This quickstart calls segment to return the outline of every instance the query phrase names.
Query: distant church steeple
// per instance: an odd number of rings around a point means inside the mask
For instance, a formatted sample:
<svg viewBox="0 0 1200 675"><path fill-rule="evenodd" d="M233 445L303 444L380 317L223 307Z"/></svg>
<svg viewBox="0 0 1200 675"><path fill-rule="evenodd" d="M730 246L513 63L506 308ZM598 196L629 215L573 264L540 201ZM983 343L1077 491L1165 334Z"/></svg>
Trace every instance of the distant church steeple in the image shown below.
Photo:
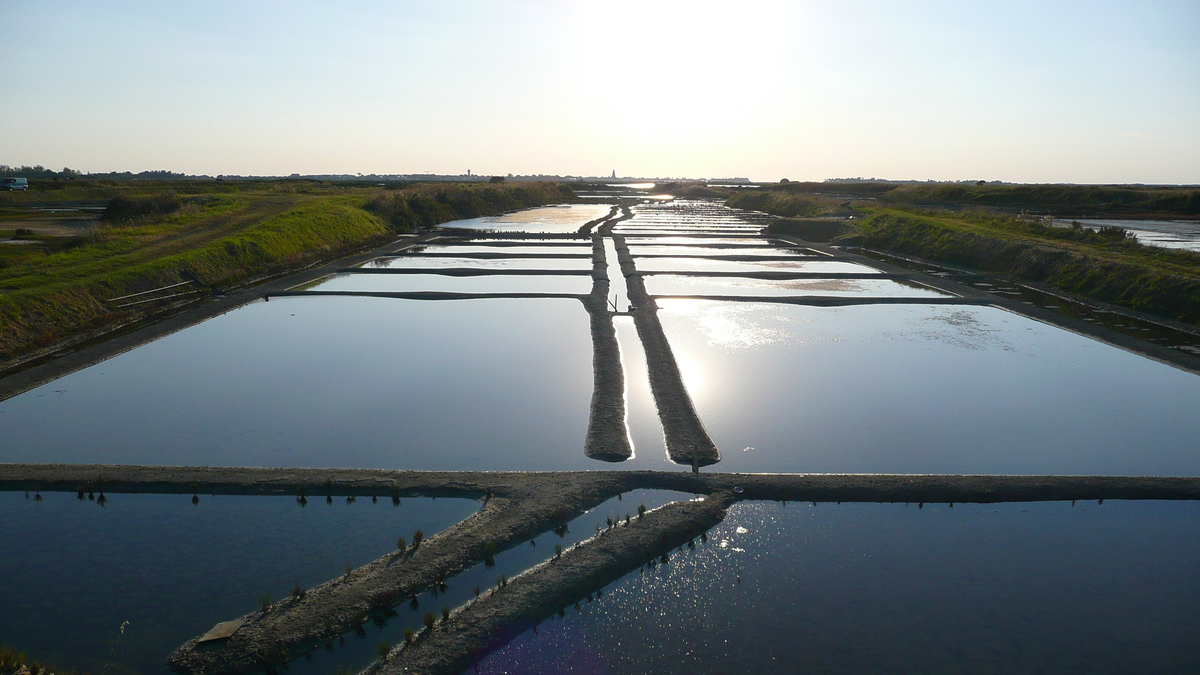
<svg viewBox="0 0 1200 675"><path fill-rule="evenodd" d="M614 169L612 172L612 176L610 176L614 179L616 178L616 174Z"/></svg>

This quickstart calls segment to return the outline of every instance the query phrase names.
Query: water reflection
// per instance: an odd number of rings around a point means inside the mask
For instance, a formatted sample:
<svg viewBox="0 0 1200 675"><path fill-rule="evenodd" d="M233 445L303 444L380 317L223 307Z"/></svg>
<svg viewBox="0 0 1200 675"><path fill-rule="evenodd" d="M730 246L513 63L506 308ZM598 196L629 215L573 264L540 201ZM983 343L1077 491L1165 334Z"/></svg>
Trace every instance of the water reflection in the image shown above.
<svg viewBox="0 0 1200 675"><path fill-rule="evenodd" d="M584 469L596 465L581 455L591 393L591 339L583 304L574 300L467 300L444 302L339 297L333 298L279 298L247 306L0 403L0 461L238 466L357 467L455 470Z"/></svg>
<svg viewBox="0 0 1200 675"><path fill-rule="evenodd" d="M769 271L879 273L876 269L855 263L817 260L793 260L782 256L779 261L770 260L756 261L732 261L682 257L680 258L636 258L637 270L645 272L686 272L690 271L753 272Z"/></svg>
<svg viewBox="0 0 1200 675"><path fill-rule="evenodd" d="M22 544L0 547L0 637L44 662L85 672L164 673L164 659L173 649L217 624L254 610L262 593L281 600L297 585L306 589L340 575L347 564L360 566L393 550L397 534L420 528L431 535L469 516L480 508L475 500L404 498L398 508L382 497L376 504L365 494L352 505L339 498L330 508L315 498L303 509L290 497L202 496L194 507L189 495L110 495L105 509L66 493L47 493L37 505L15 493L0 493L0 515L7 541ZM370 643L364 656L374 653ZM123 635L118 628L128 620Z"/></svg>
<svg viewBox="0 0 1200 675"><path fill-rule="evenodd" d="M720 471L1045 474L1200 475L1200 460L1193 443L1200 435L1200 420L1190 413L1190 402L1200 398L1200 378L1103 344L995 308L926 306L827 308L672 299L660 301L659 315L699 414L724 455Z"/></svg>
<svg viewBox="0 0 1200 675"><path fill-rule="evenodd" d="M742 503L731 507L727 520L708 534L708 541L670 555L670 563L631 574L604 591L602 600L543 623L489 656L480 666L480 673L663 673L796 672L798 665L822 673L963 673L986 672L1120 673L1191 673L1200 668L1194 637L1200 629L1200 579L1193 568L1200 551L1200 505L1195 502L1107 502L1101 507L1054 503L907 507L903 505Z"/></svg>
<svg viewBox="0 0 1200 675"><path fill-rule="evenodd" d="M433 274L352 274L335 275L308 286L301 290L324 291L373 291L394 292L427 291L470 293L555 293L585 295L591 291L592 279L585 275L546 275L530 276L508 275L458 277Z"/></svg>
<svg viewBox="0 0 1200 675"><path fill-rule="evenodd" d="M487 259L448 257L434 257L415 255L399 257L378 258L368 262L363 267L405 269L467 268L490 269L565 270L592 270L593 263L591 259L583 258L493 258Z"/></svg>
<svg viewBox="0 0 1200 675"><path fill-rule="evenodd" d="M568 204L562 205L530 209L507 214L452 221L442 225L442 227L499 231L516 231L536 233L574 233L586 222L605 216L611 209L611 204Z"/></svg>
<svg viewBox="0 0 1200 675"><path fill-rule="evenodd" d="M730 277L707 277L664 275L646 276L645 285L650 295L682 295L783 297L800 296L888 297L951 297L947 294L927 287L890 280L872 280L868 279L770 280Z"/></svg>

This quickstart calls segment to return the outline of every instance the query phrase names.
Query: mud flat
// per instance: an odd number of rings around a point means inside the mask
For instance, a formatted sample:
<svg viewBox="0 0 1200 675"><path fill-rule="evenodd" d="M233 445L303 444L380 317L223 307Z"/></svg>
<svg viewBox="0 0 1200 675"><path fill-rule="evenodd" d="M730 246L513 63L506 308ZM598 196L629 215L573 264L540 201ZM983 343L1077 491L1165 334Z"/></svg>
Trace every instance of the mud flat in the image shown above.
<svg viewBox="0 0 1200 675"><path fill-rule="evenodd" d="M168 664L174 672L214 674L254 673L282 667L290 660L332 642L383 612L510 548L526 542L556 525L563 524L619 492L619 482L586 480L574 485L555 485L556 490L530 484L520 497L486 496L483 510L462 522L406 550L391 554L306 591L302 597L290 597L272 605L266 612L253 612L240 618L243 623L230 638L215 642L201 642L199 637L186 642L168 658Z"/></svg>
<svg viewBox="0 0 1200 675"><path fill-rule="evenodd" d="M0 490L77 492L209 494L289 494L298 496L450 496L483 498L483 510L405 552L395 552L269 608L242 616L242 626L227 640L201 644L194 638L170 656L169 665L177 672L209 675L250 673L274 669L357 628L372 617L505 550L524 543L619 494L636 489L665 489L711 497L663 512L673 514L661 523L647 516L646 527L615 528L573 555L507 586L478 607L470 607L414 644L410 654L384 664L390 673L393 663L423 668L409 672L450 672L559 608L625 574L650 556L674 547L719 522L725 505L739 499L812 501L946 503L1104 499L1200 499L1200 477L721 474L678 472L427 472L339 469L297 469L9 464L0 466ZM441 643L461 640L463 646L457 652Z"/></svg>
<svg viewBox="0 0 1200 675"><path fill-rule="evenodd" d="M592 293L584 303L589 315L593 352L593 373L594 385L584 451L589 458L610 462L621 462L629 459L633 453L626 425L625 384L619 344L608 303L609 283L603 243L601 237L593 237L594 264Z"/></svg>
<svg viewBox="0 0 1200 675"><path fill-rule="evenodd" d="M55 464L12 464L0 464L0 491L95 492L118 494L306 495L310 498L329 496L420 496L482 498L490 491L495 497L515 498L580 490L596 496L597 502L634 489L665 489L701 495L731 489L742 499L802 501L976 503L1112 499L1200 500L1200 477L901 474L755 474L640 471L566 472L437 472L367 469L321 469Z"/></svg>
<svg viewBox="0 0 1200 675"><path fill-rule="evenodd" d="M687 543L723 521L727 507L735 500L732 492L722 491L702 501L676 502L648 512L626 523L616 524L598 535L529 570L451 614L448 619L421 632L412 643L398 647L363 673L386 675L405 673L457 675L490 652L559 610L568 607L651 560Z"/></svg>
<svg viewBox="0 0 1200 675"><path fill-rule="evenodd" d="M646 355L650 386L661 419L667 451L673 461L698 468L720 462L720 452L703 426L684 384L668 340L657 316L657 306L646 290L643 279L638 274L624 237L614 236L614 242L622 271L626 278L627 291L631 304L630 310Z"/></svg>

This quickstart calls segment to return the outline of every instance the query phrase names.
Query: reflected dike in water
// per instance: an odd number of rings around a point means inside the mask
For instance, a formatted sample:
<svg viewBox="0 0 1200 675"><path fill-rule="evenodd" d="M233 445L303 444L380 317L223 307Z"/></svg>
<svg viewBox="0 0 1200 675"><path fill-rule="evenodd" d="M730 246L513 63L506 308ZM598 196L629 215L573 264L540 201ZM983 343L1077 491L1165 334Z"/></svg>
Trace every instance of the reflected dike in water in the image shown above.
<svg viewBox="0 0 1200 675"><path fill-rule="evenodd" d="M1038 503L983 505L820 504L751 502L734 505L723 523L699 540L670 554L668 563L644 567L603 589L600 599L560 618L552 617L482 660L479 673L668 673L890 673L1052 672L1057 673L1189 673L1200 667L1194 638L1200 628L1200 589L1193 564L1200 552L1200 506L1195 502Z"/></svg>
<svg viewBox="0 0 1200 675"><path fill-rule="evenodd" d="M558 206L447 224L451 233L262 300L0 403L0 462L319 467L492 471L646 470L787 473L875 473L1199 476L1200 377L1070 332L829 253L759 235L770 217L728 209L713 201L654 198L635 205L627 219L606 203ZM1129 672L1124 666L1144 662L1160 672L1192 672L1199 664L1185 645L1199 624L1200 578L1187 570L1197 551L1197 503L1036 504L987 506L781 505L738 503L706 541L615 583L598 603L519 637L480 663L481 672L724 672L745 668L791 673L799 661L829 672L966 672L1002 663L1004 671L1045 665L1056 672ZM0 553L1 606L48 607L61 635L89 635L73 648L31 636L45 625L2 612L0 635L23 635L21 647L99 671L104 643L124 619L156 629L128 632L128 672L162 672L161 655L216 623L253 609L257 594L317 583L381 554L416 526L433 533L470 515L479 504L465 500L406 500L403 508L372 506L369 519L341 502L280 510L267 498L202 497L197 509L175 509L180 497L122 496L104 511L58 494L42 504L0 492L0 509L19 535L99 561L94 566ZM312 673L369 665L380 638L396 644L426 611L469 601L472 589L540 562L562 537L548 533L450 581L442 594L397 607L395 620L292 669ZM183 566L168 564L171 552L144 535L152 523L192 542L214 542ZM85 616L65 590L78 582L96 586L83 596L106 610ZM153 569L172 569L131 596L136 609L116 594ZM686 495L644 492L632 497L655 506ZM236 541L244 561L211 559ZM190 573L187 594L170 590ZM1123 542L1116 556L1103 538Z"/></svg>

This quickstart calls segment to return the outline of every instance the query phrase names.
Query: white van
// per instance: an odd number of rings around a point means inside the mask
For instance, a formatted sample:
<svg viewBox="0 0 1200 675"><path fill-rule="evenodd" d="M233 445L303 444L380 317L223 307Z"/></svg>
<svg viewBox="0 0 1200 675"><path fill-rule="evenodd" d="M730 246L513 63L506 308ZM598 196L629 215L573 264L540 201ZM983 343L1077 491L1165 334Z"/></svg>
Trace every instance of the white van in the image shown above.
<svg viewBox="0 0 1200 675"><path fill-rule="evenodd" d="M19 190L24 191L28 191L28 182L26 178L20 178L7 177L3 178L0 178L0 190L14 191Z"/></svg>

